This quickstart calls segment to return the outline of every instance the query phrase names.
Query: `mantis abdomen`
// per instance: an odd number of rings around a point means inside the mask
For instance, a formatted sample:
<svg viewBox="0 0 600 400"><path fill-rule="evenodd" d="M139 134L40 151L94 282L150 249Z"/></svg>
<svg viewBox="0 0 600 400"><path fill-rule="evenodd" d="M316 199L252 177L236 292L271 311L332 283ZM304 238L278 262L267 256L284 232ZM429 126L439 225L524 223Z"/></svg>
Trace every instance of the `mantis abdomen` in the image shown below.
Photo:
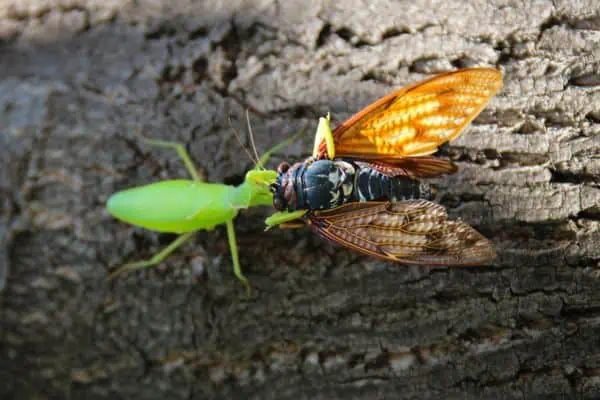
<svg viewBox="0 0 600 400"><path fill-rule="evenodd" d="M225 206L230 198L233 187L220 184L200 182L189 180L168 180L126 190L116 193L109 198L107 206L108 211L115 217L125 222L151 230L160 232L181 233L191 232L202 229L209 230L232 219L237 213L237 209Z"/></svg>

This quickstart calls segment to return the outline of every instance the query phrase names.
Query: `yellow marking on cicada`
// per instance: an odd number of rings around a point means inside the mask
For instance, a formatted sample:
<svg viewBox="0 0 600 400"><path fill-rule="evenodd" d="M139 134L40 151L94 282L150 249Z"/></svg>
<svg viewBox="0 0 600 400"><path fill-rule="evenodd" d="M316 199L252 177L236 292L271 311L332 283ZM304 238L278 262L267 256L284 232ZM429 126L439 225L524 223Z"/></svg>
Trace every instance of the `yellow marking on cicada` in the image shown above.
<svg viewBox="0 0 600 400"><path fill-rule="evenodd" d="M326 117L320 117L315 137L313 149L313 157L316 157L319 153L319 146L324 139L326 144L327 149L328 159L335 159L335 145L330 122L330 115L331 114L327 113Z"/></svg>

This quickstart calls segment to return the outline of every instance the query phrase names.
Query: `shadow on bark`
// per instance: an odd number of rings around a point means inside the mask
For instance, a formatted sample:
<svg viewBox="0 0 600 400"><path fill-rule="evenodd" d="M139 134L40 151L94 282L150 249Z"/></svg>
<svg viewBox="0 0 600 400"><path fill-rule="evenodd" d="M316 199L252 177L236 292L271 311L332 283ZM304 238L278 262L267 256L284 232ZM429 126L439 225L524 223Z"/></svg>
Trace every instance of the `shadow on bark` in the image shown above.
<svg viewBox="0 0 600 400"><path fill-rule="evenodd" d="M398 7L384 1L372 3L377 12L345 1L343 5L286 6L279 2L242 5L175 2L161 9L122 3L91 6L82 1L72 6L12 6L0 15L0 63L1 223L0 274L7 276L1 304L0 393L4 398L303 398L596 398L598 390L598 318L600 314L599 253L598 73L598 6L539 3L511 8L491 0L464 8L459 1ZM462 170L452 177L439 179L440 200L454 218L462 218L495 242L499 256L492 266L465 269L403 267L364 257L323 241L307 230L262 232L268 208L241 213L236 222L242 267L258 291L250 300L232 273L225 230L202 232L156 269L107 282L108 268L151 255L172 239L114 221L104 210L105 200L118 189L187 174L172 152L145 148L135 141L136 132L185 143L195 161L212 181L234 183L252 165L232 136L228 118L242 131L244 110L249 107L259 150L269 147L329 111L338 122L390 90L430 74L472 65L490 65L504 69L506 87L448 152ZM311 151L309 135L270 162L301 159Z"/></svg>

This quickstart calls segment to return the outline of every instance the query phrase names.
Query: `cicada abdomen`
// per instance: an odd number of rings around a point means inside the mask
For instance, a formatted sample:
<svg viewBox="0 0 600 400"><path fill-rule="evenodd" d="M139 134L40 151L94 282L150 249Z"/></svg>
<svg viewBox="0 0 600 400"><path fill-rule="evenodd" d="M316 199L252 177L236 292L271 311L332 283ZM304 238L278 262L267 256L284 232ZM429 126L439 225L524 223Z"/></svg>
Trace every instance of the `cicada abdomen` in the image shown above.
<svg viewBox="0 0 600 400"><path fill-rule="evenodd" d="M274 196L274 206L279 210L293 211L300 210L322 210L331 209L350 202L380 201L387 200L394 202L419 199L431 200L433 197L430 185L425 182L406 176L389 176L367 163L348 161L342 159L330 160L310 160L290 166L286 163L282 163L278 169L279 175L273 188Z"/></svg>

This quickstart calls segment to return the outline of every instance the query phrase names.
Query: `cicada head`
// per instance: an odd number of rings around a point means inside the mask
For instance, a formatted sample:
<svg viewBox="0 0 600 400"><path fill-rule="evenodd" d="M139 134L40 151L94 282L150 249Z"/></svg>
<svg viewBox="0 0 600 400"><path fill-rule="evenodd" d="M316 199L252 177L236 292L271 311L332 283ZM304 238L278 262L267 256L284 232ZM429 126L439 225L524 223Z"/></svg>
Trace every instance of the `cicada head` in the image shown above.
<svg viewBox="0 0 600 400"><path fill-rule="evenodd" d="M294 184L293 171L296 170L299 164L292 167L287 162L283 162L278 166L277 171L278 175L276 181L270 187L271 191L273 194L273 206L279 211L294 211L296 206L296 194Z"/></svg>

